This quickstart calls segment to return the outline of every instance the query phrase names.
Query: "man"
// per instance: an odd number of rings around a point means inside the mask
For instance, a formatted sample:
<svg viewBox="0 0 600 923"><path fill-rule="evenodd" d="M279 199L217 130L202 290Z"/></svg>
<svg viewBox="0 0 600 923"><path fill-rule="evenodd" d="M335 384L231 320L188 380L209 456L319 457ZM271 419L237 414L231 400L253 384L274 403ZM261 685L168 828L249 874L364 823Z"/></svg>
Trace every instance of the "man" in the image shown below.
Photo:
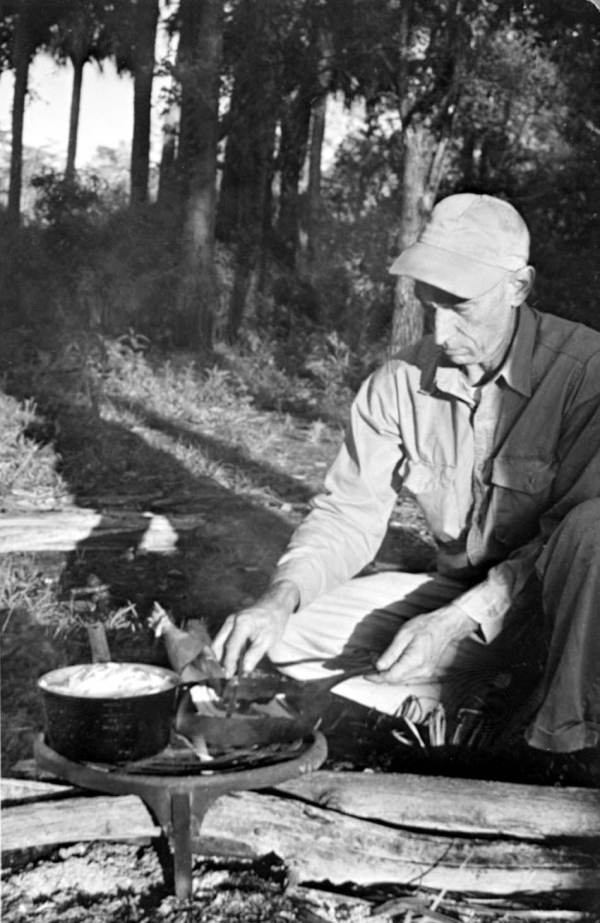
<svg viewBox="0 0 600 923"><path fill-rule="evenodd" d="M505 201L483 195L459 194L440 201L419 240L400 255L390 272L414 278L416 295L432 318L434 332L371 375L353 402L348 436L308 517L295 532L264 596L255 605L227 619L215 642L229 675L239 666L249 672L265 653L298 679L325 674L328 668L363 658L366 676L343 681L337 693L389 714L396 713L409 693L419 695L424 712L443 696L449 680L477 663L494 675L508 663L518 665L525 653L524 638L544 665L535 698L537 710L525 730L529 745L543 750L570 752L598 746L600 721L600 333L532 309L525 303L535 277L529 262L529 233L519 213ZM436 574L384 573L355 577L377 553L401 485L417 497L438 547Z"/></svg>

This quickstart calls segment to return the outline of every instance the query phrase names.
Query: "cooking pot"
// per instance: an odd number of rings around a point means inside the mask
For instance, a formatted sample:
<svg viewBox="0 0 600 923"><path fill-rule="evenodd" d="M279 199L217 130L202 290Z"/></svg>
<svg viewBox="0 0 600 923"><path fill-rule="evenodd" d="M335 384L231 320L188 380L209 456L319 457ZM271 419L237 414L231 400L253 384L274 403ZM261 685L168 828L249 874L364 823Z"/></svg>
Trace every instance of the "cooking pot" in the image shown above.
<svg viewBox="0 0 600 923"><path fill-rule="evenodd" d="M43 675L38 681L45 713L45 734L47 744L58 753L72 760L102 763L120 763L155 755L168 745L177 700L179 677L174 671L152 665L110 662L102 664L80 664L57 669Z"/></svg>

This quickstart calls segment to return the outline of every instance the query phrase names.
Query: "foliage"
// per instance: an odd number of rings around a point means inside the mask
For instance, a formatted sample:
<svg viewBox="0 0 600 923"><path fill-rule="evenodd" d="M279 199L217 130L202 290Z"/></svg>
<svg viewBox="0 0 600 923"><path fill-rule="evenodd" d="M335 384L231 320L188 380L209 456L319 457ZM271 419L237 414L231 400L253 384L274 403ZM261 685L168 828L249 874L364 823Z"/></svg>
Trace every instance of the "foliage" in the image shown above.
<svg viewBox="0 0 600 923"><path fill-rule="evenodd" d="M30 57L39 49L49 44L51 40L51 30L64 8L63 0L4 0L0 12L0 40L5 55L13 68L17 65L16 56L19 52L16 46L17 28L17 20L21 17L24 27L28 52Z"/></svg>
<svg viewBox="0 0 600 923"><path fill-rule="evenodd" d="M94 61L100 62L111 54L116 36L110 19L115 15L115 3L107 0L76 0L76 2L63 3L61 13L51 28L50 47L59 60L70 59L74 65Z"/></svg>
<svg viewBox="0 0 600 923"><path fill-rule="evenodd" d="M469 25L480 47L455 99L453 139L446 153L446 167L439 195L465 190L482 191L510 198L524 214L532 230L534 262L539 272L538 303L542 308L599 326L593 303L597 279L593 249L597 247L598 215L594 207L597 172L588 168L598 158L598 143L590 119L590 96L585 94L585 115L579 115L573 92L584 93L578 77L583 59L588 76L594 74L600 59L597 28L585 36L580 26L570 30L568 40L551 33L533 16L523 23L514 15L490 31L487 22L493 3L475 13ZM393 283L386 271L397 249L403 196L402 113L395 112L390 88L375 98L372 90L367 130L344 139L324 188L320 233L323 246L323 269L316 267L312 281L322 300L324 313L361 351L390 330ZM365 42L379 61L376 67L387 68L398 61L372 21ZM417 62L410 72L414 81L423 66L428 31L415 32ZM572 55L565 56L562 41L573 44ZM577 265L577 287L572 286L572 265Z"/></svg>
<svg viewBox="0 0 600 923"><path fill-rule="evenodd" d="M101 181L97 175L81 175L72 181L64 179L62 174L50 168L32 178L31 184L38 192L35 208L36 216L45 226L52 226L55 231L68 234L68 227L76 224L78 233L84 221L89 221L92 225L99 218L102 201L100 193Z"/></svg>
<svg viewBox="0 0 600 923"><path fill-rule="evenodd" d="M462 162L454 166L455 182L469 181L473 187L490 190L503 190L510 176L513 186L530 181L536 175L558 167L567 160L572 149L564 131L567 110L566 87L549 48L532 29L519 29L513 24L507 24L487 38L483 55L479 57L462 94L459 136L462 142ZM470 164L465 161L466 154L471 158Z"/></svg>
<svg viewBox="0 0 600 923"><path fill-rule="evenodd" d="M394 161L397 152L392 144L380 143L364 132L346 138L340 148L334 167L323 183L323 205L320 221L319 234L326 260L314 267L314 284L320 295L323 320L336 330L370 363L369 353L389 331L392 309L393 279L387 271L397 249L399 198Z"/></svg>

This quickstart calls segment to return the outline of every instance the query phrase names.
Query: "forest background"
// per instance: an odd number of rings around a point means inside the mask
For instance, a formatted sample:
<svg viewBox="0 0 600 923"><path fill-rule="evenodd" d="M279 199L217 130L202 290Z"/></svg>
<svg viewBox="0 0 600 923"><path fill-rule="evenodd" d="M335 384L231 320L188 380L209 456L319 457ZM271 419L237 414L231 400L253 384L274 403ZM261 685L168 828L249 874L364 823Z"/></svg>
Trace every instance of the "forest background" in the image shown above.
<svg viewBox="0 0 600 923"><path fill-rule="evenodd" d="M274 363L299 363L295 342L328 342L328 355L341 354L359 376L385 353L417 338L423 321L406 279L395 285L387 270L395 254L414 239L438 196L468 190L508 197L522 212L531 229L538 280L535 302L540 308L599 327L596 303L600 225L600 13L589 0L435 0L233 0L183 0L160 8L158 0L4 0L0 8L0 66L15 70L8 203L1 216L4 243L0 257L3 327L58 330L80 328L117 336L131 330L164 347L191 347L206 358L219 342L250 350L270 348ZM75 170L81 90L86 67L109 59L134 78L134 106L129 189L116 182L109 169L96 173ZM23 161L23 124L30 63L41 52L71 65L73 78L69 137L63 170ZM365 125L342 139L333 166L322 171L326 107L333 94L349 105L364 105ZM157 171L150 163L150 119L161 119L164 146ZM158 14L166 21L172 52L162 60L156 58ZM171 84L152 113L152 82L158 73ZM22 220L23 195L31 206Z"/></svg>

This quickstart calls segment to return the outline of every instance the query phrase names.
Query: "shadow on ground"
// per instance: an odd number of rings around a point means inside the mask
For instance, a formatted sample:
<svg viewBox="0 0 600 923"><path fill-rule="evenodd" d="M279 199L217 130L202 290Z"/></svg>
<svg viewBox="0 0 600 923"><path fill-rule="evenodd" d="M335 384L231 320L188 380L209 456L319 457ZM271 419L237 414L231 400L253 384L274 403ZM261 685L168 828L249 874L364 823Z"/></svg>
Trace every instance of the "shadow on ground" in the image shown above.
<svg viewBox="0 0 600 923"><path fill-rule="evenodd" d="M62 472L75 505L95 509L103 515L97 529L69 554L36 556L36 579L55 581L58 599L69 604L83 587L103 587L100 616L107 618L109 642L114 659L167 663L161 642L156 640L145 621L154 600L160 602L179 623L187 617L203 618L214 635L225 616L260 594L292 530L294 522L278 508L306 502L309 488L267 464L262 466L243 452L201 433L156 417L148 422L178 442L208 451L217 459L242 469L248 476L248 485L269 484L269 503L227 489L209 476L193 475L173 454L150 445L139 431L103 418L66 397L38 438L53 438ZM31 754L31 739L42 723L35 680L46 670L90 658L84 621L91 615L75 611L72 624L65 624L65 613L50 626L39 624L34 616L12 617L3 634L3 732L5 766ZM145 526L140 515L140 529L107 540L103 528L115 510L156 511L176 525L181 514L194 517L194 527L180 534L175 551L168 555L138 550ZM19 399L34 397L43 415L47 397L8 380L7 391ZM111 623L111 615L133 603L137 617Z"/></svg>

